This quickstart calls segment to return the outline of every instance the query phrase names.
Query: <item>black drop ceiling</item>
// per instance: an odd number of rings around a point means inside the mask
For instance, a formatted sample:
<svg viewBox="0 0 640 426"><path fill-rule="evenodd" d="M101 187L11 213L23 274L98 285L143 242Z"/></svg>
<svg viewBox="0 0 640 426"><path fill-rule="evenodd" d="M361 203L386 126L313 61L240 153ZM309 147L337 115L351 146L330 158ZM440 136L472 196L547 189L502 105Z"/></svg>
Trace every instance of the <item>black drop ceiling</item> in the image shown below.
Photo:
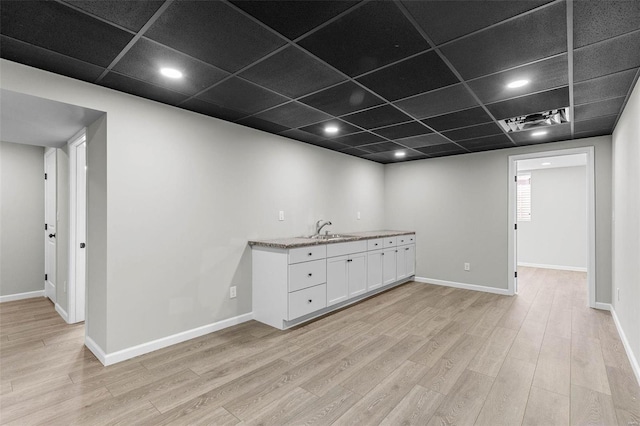
<svg viewBox="0 0 640 426"><path fill-rule="evenodd" d="M0 1L0 57L31 66L358 157L384 163L445 156L593 136L611 134L638 76L640 64L640 1L565 0L443 1L259 1L61 1ZM551 128L546 136L535 138L528 132L505 133L496 120L558 108L569 107L572 122ZM157 72L167 65L185 73L181 80L167 80ZM505 84L517 79L530 79L529 86L509 90ZM339 133L328 136L323 129L328 124L338 125ZM406 154L402 159L394 155L399 149Z"/></svg>

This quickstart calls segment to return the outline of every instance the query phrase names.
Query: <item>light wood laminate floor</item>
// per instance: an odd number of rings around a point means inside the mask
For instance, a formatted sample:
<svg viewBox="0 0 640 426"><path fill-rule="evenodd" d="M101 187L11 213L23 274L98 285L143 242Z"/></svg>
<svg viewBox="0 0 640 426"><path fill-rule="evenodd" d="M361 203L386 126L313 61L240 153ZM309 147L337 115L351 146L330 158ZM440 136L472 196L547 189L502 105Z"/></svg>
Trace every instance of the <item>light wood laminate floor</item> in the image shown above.
<svg viewBox="0 0 640 426"><path fill-rule="evenodd" d="M5 303L0 306L0 423L21 425L116 424L161 424L270 425L302 424L411 425L469 424L492 425L638 424L640 417L640 391L609 312L587 309L585 273L526 268L520 269L520 295L510 297L417 283L407 284L285 333L253 321L104 368L83 345L83 325L66 325L45 298Z"/></svg>

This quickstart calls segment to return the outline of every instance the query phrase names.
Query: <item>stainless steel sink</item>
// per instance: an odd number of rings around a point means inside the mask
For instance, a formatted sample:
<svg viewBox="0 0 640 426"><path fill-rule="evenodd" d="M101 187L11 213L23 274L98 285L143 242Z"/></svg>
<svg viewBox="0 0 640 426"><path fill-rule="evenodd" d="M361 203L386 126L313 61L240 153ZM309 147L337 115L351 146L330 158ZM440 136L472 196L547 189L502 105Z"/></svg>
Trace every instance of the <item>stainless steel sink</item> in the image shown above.
<svg viewBox="0 0 640 426"><path fill-rule="evenodd" d="M349 236L341 234L325 234L323 235L314 235L309 238L323 240L332 240L339 239L348 238Z"/></svg>

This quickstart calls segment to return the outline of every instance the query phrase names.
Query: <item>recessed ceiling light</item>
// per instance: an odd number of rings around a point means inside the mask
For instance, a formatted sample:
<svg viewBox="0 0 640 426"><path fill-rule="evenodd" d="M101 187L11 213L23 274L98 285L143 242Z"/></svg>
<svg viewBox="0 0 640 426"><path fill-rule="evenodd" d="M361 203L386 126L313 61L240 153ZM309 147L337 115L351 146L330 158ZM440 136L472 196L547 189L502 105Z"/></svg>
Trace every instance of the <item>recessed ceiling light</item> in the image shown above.
<svg viewBox="0 0 640 426"><path fill-rule="evenodd" d="M536 131L531 133L531 136L536 137L545 135L549 132L545 131Z"/></svg>
<svg viewBox="0 0 640 426"><path fill-rule="evenodd" d="M338 133L339 129L337 126L333 125L329 125L324 128L324 132L328 134L334 134Z"/></svg>
<svg viewBox="0 0 640 426"><path fill-rule="evenodd" d="M167 77L175 79L181 78L183 75L181 71L171 68L161 68L160 71L161 74Z"/></svg>
<svg viewBox="0 0 640 426"><path fill-rule="evenodd" d="M510 88L517 88L522 87L528 84L529 82L529 80L521 79L523 80L519 80L513 81L507 84L507 87Z"/></svg>
<svg viewBox="0 0 640 426"><path fill-rule="evenodd" d="M543 166L548 166L552 164L551 162L544 162L540 164Z"/></svg>
<svg viewBox="0 0 640 426"><path fill-rule="evenodd" d="M402 158L400 157L405 157L406 153L403 151L399 151L395 152L395 157Z"/></svg>

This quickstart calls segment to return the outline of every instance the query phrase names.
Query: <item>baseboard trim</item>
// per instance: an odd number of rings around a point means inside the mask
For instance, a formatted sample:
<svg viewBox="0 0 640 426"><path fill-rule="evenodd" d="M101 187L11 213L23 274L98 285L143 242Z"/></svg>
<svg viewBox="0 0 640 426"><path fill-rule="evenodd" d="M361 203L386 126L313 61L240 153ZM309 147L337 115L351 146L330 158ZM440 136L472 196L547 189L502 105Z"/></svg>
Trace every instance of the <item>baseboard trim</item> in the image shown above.
<svg viewBox="0 0 640 426"><path fill-rule="evenodd" d="M100 355L93 350L87 343L87 345L98 358L105 366L111 365L120 362L151 352L179 343L192 339L226 328L248 321L253 320L253 312L245 314L206 325L165 337L138 345L111 353L106 354L100 350Z"/></svg>
<svg viewBox="0 0 640 426"><path fill-rule="evenodd" d="M44 290L35 291L15 294L10 295L0 296L0 303L20 300L32 298L42 297L46 296Z"/></svg>
<svg viewBox="0 0 640 426"><path fill-rule="evenodd" d="M560 270L580 272L587 272L587 268L585 267L565 266L561 265L557 265L541 264L522 262L518 262L517 266L529 267L540 268L545 269Z"/></svg>
<svg viewBox="0 0 640 426"><path fill-rule="evenodd" d="M477 291L490 293L504 295L511 295L508 289L504 289L471 284L455 282L436 279L420 277L416 276L414 281L422 283L434 284L437 285Z"/></svg>
<svg viewBox="0 0 640 426"><path fill-rule="evenodd" d="M108 365L106 359L106 354L102 348L89 336L85 335L85 345L96 357L104 366Z"/></svg>
<svg viewBox="0 0 640 426"><path fill-rule="evenodd" d="M55 309L58 314L64 319L66 323L69 323L69 316L67 312L57 303L55 305Z"/></svg>
<svg viewBox="0 0 640 426"><path fill-rule="evenodd" d="M629 360L637 381L640 386L640 365L632 349L624 331L621 326L615 310L612 306L611 312L613 319Z"/></svg>
<svg viewBox="0 0 640 426"><path fill-rule="evenodd" d="M596 302L595 305L595 309L603 310L608 311L612 311L613 309L611 304L607 303Z"/></svg>

